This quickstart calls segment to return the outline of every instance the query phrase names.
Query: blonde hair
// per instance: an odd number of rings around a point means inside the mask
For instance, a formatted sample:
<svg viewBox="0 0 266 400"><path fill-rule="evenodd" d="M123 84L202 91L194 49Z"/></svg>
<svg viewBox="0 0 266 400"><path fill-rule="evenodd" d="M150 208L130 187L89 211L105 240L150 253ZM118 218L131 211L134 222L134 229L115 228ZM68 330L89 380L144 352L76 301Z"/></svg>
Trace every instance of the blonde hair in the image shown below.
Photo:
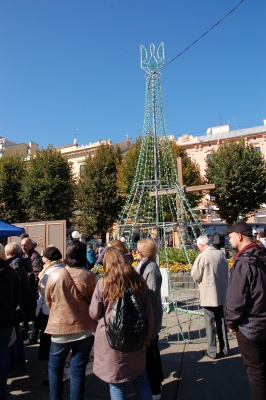
<svg viewBox="0 0 266 400"><path fill-rule="evenodd" d="M3 260L5 259L5 248L1 243L0 245L0 259Z"/></svg>
<svg viewBox="0 0 266 400"><path fill-rule="evenodd" d="M142 254L144 259L145 258L156 258L157 252L157 248L156 244L153 239L149 238L144 238L137 242L137 248Z"/></svg>
<svg viewBox="0 0 266 400"><path fill-rule="evenodd" d="M21 245L15 242L11 242L5 246L5 250L6 256L9 256L20 255L22 251Z"/></svg>

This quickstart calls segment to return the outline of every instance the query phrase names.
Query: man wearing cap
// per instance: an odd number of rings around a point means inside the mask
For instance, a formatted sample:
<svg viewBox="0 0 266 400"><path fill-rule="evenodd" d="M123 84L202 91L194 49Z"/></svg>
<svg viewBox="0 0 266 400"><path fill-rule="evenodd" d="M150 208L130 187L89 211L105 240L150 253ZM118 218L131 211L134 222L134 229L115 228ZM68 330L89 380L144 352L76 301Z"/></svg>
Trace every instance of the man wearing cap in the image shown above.
<svg viewBox="0 0 266 400"><path fill-rule="evenodd" d="M223 308L228 284L228 265L224 254L219 250L209 245L207 235L202 235L197 238L197 245L201 253L196 259L191 270L191 277L199 284L200 296L200 303L203 309L206 329L206 333L208 344L208 348L204 355L215 360L217 357L215 324L217 330L220 352L219 357L224 357L228 356L229 348Z"/></svg>
<svg viewBox="0 0 266 400"><path fill-rule="evenodd" d="M234 257L234 264L230 276L225 306L227 324L231 333L236 334L237 339L241 355L246 368L249 380L250 395L252 400L266 400L266 251L263 246L258 246L253 240L252 228L245 221L238 221L230 227L228 232L231 245L237 252Z"/></svg>
<svg viewBox="0 0 266 400"><path fill-rule="evenodd" d="M43 267L42 259L39 253L35 250L34 245L32 241L29 237L24 237L21 242L21 246L23 251L23 257L26 269L27 269L29 277L31 288L36 298L36 303L37 301L38 284L39 280L38 275L41 271ZM29 345L36 344L38 341L39 328L37 322L32 320L32 332L30 337L26 338L28 334L28 324L26 320L21 330L22 335L25 339L23 344L27 346Z"/></svg>

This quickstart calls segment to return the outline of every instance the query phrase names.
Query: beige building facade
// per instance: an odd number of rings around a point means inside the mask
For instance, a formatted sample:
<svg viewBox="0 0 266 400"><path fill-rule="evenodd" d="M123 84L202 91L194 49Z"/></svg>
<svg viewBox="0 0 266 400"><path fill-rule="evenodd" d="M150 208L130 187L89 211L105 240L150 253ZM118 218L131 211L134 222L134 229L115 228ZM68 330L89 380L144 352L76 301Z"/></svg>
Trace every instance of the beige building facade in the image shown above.
<svg viewBox="0 0 266 400"><path fill-rule="evenodd" d="M243 137L247 144L251 144L255 147L256 151L261 152L266 160L266 118L263 122L263 125L250 128L231 130L229 125L225 125L208 128L205 135L201 136L195 136L188 134L184 134L176 140L177 144L186 148L188 155L192 161L195 161L200 167L201 175L205 177L206 159L209 157L212 150L217 150L221 143L233 141L238 141ZM215 212L217 209L213 203L210 195L207 195L199 206L195 210L203 222L222 222ZM262 205L261 209L248 222L266 222L266 206Z"/></svg>
<svg viewBox="0 0 266 400"><path fill-rule="evenodd" d="M18 144L8 140L0 135L0 156L1 158L4 154L8 155L17 153L26 158L28 155L33 154L38 150L38 144L34 142L29 142L29 144L22 143Z"/></svg>
<svg viewBox="0 0 266 400"><path fill-rule="evenodd" d="M106 144L113 145L110 140L104 140L88 144L89 145L78 145L76 138L73 144L68 145L56 148L68 159L68 161L72 163L73 168L74 178L77 179L82 175L83 168L85 161L86 157L94 155L98 147L102 144ZM132 143L130 137L126 140L113 144L120 147L122 154L126 153L130 147Z"/></svg>

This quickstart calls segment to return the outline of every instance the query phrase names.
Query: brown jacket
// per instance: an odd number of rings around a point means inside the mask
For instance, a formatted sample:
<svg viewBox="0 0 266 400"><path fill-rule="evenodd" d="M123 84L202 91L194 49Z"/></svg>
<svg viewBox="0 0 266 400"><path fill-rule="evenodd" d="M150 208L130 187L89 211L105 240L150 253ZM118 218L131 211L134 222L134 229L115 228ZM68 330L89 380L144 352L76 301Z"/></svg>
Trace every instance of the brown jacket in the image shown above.
<svg viewBox="0 0 266 400"><path fill-rule="evenodd" d="M110 383L120 383L132 380L138 376L146 367L146 343L140 351L126 353L114 350L108 344L106 337L104 319L104 313L106 313L106 320L108 323L110 314L111 308L108 300L103 298L103 291L102 278L98 282L94 292L90 307L90 315L94 320L99 320L96 331L94 346L94 363L93 370L94 374L104 381ZM153 328L153 315L151 303L148 287L145 282L145 288L142 295L142 302L145 308L149 323L149 330L147 336L147 343L151 339Z"/></svg>
<svg viewBox="0 0 266 400"><path fill-rule="evenodd" d="M96 277L94 273L81 268L71 268L67 266L66 267L55 270L49 276L46 286L45 294L46 302L50 310L49 318L45 333L57 335L72 334L82 332L96 328L97 323L90 318L89 313L89 306L96 283ZM88 303L80 297L71 279L65 270L65 268L69 271L82 295L88 300Z"/></svg>

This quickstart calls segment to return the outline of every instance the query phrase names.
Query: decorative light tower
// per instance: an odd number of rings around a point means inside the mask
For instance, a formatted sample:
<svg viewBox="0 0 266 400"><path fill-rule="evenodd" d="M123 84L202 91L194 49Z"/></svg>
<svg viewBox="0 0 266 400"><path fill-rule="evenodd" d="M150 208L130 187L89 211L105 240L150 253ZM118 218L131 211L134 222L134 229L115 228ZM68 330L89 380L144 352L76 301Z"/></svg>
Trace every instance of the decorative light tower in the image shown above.
<svg viewBox="0 0 266 400"><path fill-rule="evenodd" d="M191 266L188 250L196 236L196 231L203 233L199 220L193 211L184 193L183 189L178 182L177 170L167 132L162 98L161 75L160 69L164 64L164 44L160 43L156 55L154 43L150 45L150 58L145 47L141 45L141 67L146 73L146 95L144 121L140 152L133 185L124 207L118 219L119 235L126 237L129 245L133 247L138 238L149 236L156 240L158 248L165 248L167 241L167 235L172 231L176 232L179 247L183 249L187 257L187 261Z"/></svg>

